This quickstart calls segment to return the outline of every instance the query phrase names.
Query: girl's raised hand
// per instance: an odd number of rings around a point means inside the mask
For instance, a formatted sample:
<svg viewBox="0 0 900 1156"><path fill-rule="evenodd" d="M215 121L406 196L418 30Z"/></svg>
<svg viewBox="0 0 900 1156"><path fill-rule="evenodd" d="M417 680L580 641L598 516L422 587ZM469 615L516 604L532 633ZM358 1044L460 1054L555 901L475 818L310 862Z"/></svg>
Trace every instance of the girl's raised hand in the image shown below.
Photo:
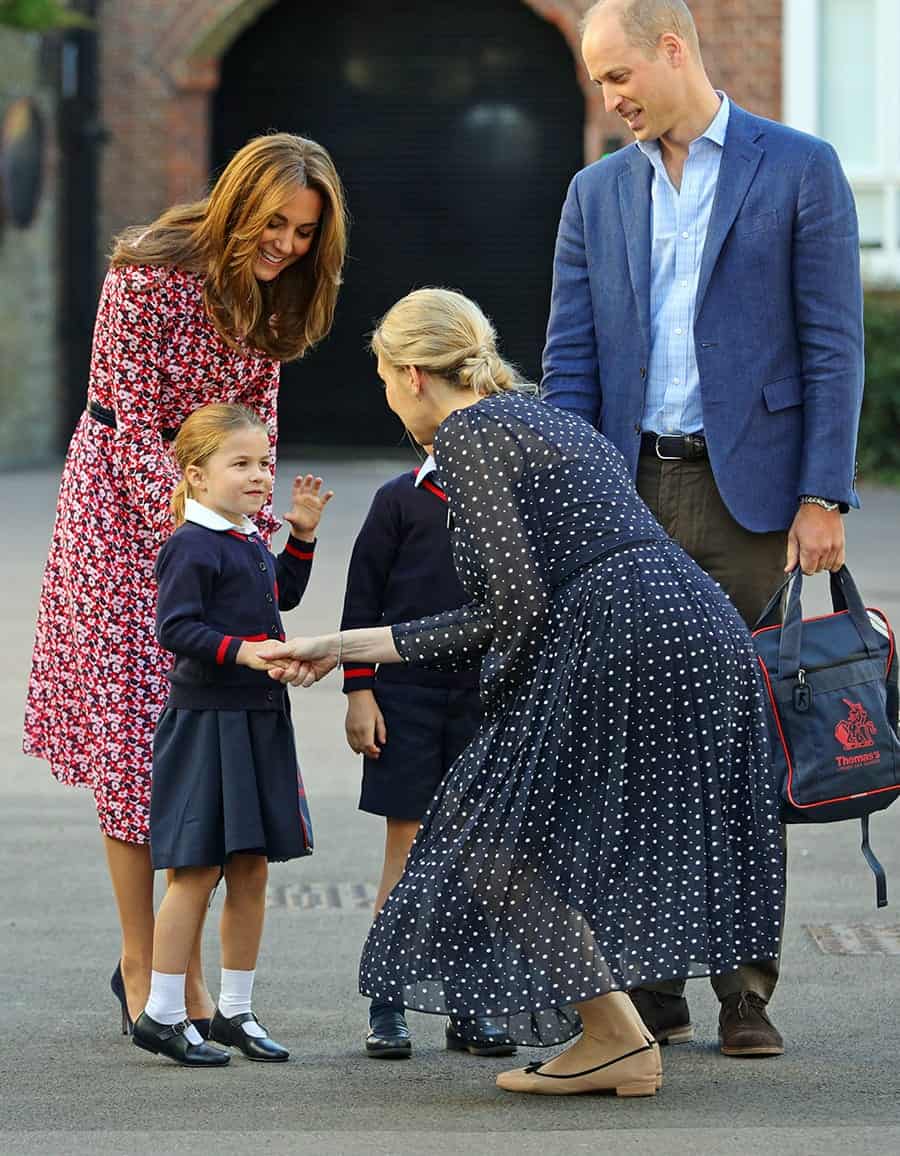
<svg viewBox="0 0 900 1156"><path fill-rule="evenodd" d="M306 539L313 537L325 507L334 495L333 491L322 492L323 478L308 474L296 476L292 488L291 509L283 516L290 526L295 537Z"/></svg>

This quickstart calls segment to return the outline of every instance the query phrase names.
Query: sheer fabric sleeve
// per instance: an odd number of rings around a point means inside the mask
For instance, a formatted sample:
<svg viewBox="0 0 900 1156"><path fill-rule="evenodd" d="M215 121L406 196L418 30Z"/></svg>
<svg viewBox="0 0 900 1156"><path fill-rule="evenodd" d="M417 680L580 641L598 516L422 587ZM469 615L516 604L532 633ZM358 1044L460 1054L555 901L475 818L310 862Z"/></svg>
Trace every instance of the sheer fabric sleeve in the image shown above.
<svg viewBox="0 0 900 1156"><path fill-rule="evenodd" d="M457 609L392 627L395 645L405 661L446 665L451 660L464 667L482 655L481 693L487 704L499 703L518 686L540 651L548 614L548 595L541 572L537 514L529 500L528 480L522 450L515 434L480 403L452 415L442 424L435 438L435 455L452 510L454 551L460 577L472 600Z"/></svg>
<svg viewBox="0 0 900 1156"><path fill-rule="evenodd" d="M107 273L96 323L95 349L101 349L103 365L93 365L93 374L106 377L117 420L114 451L133 505L159 545L166 540L174 528L169 508L170 496L178 480L178 470L162 438L160 412L161 378L160 363L164 340L166 270L124 266Z"/></svg>

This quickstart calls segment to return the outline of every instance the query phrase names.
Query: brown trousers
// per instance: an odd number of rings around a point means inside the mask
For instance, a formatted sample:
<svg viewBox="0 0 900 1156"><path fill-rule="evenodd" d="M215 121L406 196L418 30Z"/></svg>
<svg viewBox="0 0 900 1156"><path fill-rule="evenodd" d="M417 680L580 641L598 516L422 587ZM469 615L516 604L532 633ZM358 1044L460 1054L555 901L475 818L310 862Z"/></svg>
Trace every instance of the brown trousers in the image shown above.
<svg viewBox="0 0 900 1156"><path fill-rule="evenodd" d="M783 577L788 532L753 533L740 526L733 518L721 498L708 461L663 461L652 454L641 454L637 479L637 491L669 535L723 588L750 629ZM753 991L768 1001L778 980L779 960L745 962L736 972L711 977L711 983L720 1000L742 991ZM682 995L685 980L672 980L646 986L649 990Z"/></svg>

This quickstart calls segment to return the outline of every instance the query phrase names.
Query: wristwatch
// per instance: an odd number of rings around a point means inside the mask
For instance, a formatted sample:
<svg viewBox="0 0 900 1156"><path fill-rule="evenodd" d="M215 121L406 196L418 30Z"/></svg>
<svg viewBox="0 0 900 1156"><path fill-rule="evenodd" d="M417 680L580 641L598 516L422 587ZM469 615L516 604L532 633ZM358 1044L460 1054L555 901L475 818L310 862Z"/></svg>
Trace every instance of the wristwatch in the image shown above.
<svg viewBox="0 0 900 1156"><path fill-rule="evenodd" d="M829 512L833 512L839 509L839 503L814 495L801 495L799 500L801 504L814 504Z"/></svg>

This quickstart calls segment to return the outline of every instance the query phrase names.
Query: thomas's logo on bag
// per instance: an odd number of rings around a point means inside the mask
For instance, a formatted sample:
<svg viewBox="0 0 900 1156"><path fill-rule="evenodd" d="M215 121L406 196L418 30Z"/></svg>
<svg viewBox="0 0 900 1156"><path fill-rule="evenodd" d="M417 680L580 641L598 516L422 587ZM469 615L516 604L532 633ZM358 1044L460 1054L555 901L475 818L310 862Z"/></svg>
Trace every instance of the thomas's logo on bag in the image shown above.
<svg viewBox="0 0 900 1156"><path fill-rule="evenodd" d="M877 729L861 703L844 699L842 700L849 708L848 717L838 722L834 729L834 735L846 751L859 750L873 745ZM840 767L848 767L863 762L876 761L879 756L878 752L873 752L867 755L850 758L839 756L837 760Z"/></svg>

